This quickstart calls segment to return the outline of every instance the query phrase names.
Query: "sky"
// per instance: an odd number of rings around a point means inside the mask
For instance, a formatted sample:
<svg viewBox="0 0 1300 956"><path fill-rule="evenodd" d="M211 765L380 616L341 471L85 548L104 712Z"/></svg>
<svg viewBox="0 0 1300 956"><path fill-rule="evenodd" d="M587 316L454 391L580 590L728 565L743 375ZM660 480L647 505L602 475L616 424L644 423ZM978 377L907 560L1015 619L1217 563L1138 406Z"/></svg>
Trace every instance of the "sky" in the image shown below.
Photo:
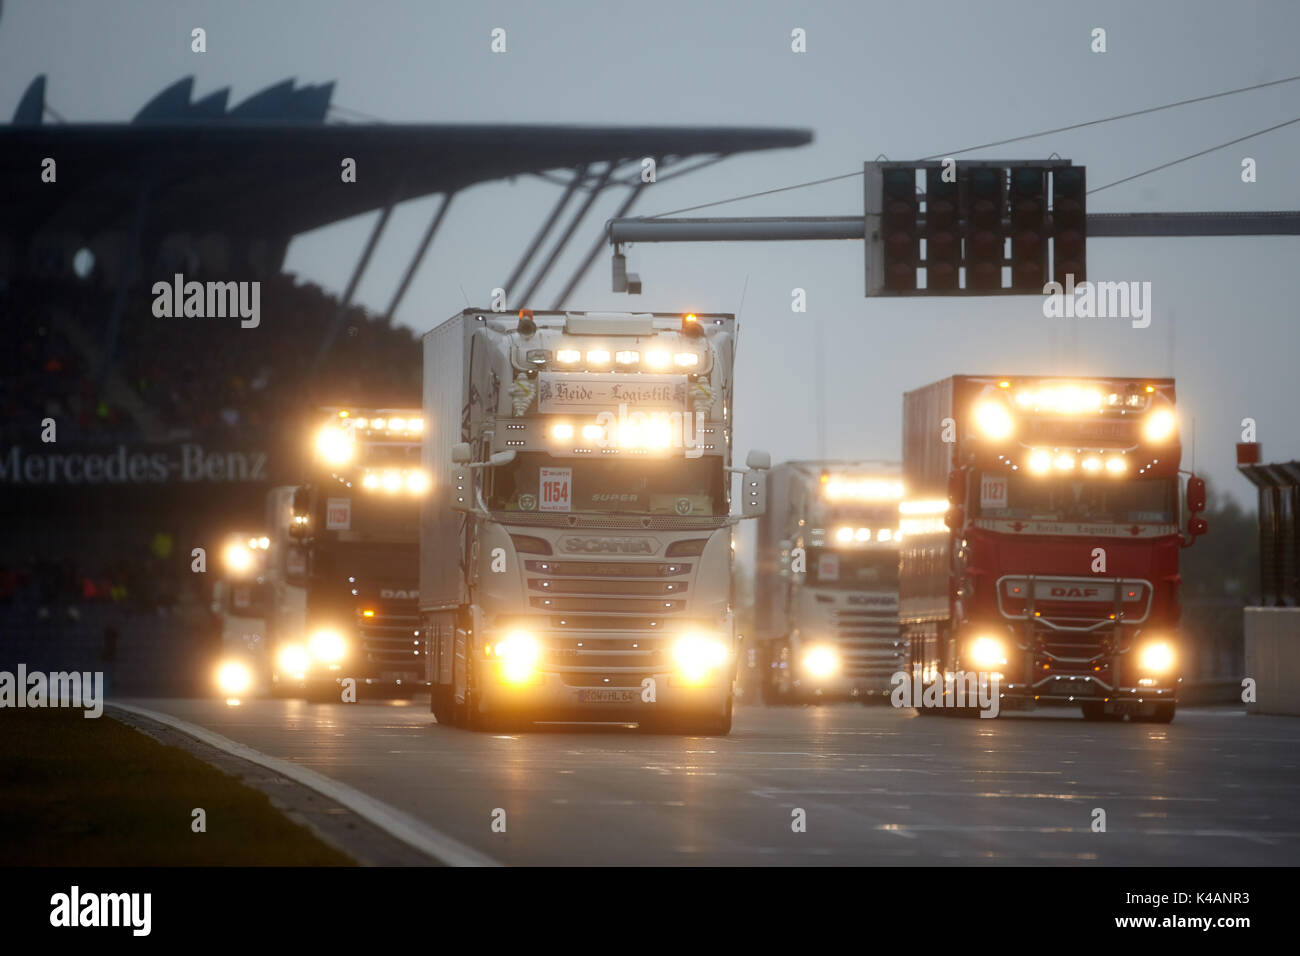
<svg viewBox="0 0 1300 956"><path fill-rule="evenodd" d="M230 85L232 103L289 76L304 84L335 81L334 105L393 122L758 125L812 129L812 145L733 158L695 174L654 184L635 212L651 214L860 170L865 160L915 158L1300 74L1300 5L1287 2L821 2L518 2L105 2L4 0L0 15L0 116L9 116L34 75L48 74L47 101L66 121L125 122L162 87L192 73L196 98ZM739 311L741 331L736 378L736 449L765 448L776 461L794 458L898 458L902 393L953 373L1176 376L1185 460L1220 490L1253 507L1253 489L1234 469L1243 418L1255 420L1265 461L1300 458L1296 368L1300 345L1292 271L1300 258L1300 237L1091 239L1087 255L1091 280L1151 282L1151 323L1140 329L1121 319L1045 319L1040 297L866 299L861 242L639 244L628 249L629 270L641 274L645 292L635 298L610 291L609 255L603 253L569 302L577 309ZM526 177L479 185L459 196L395 318L421 333L501 286L560 191L554 183ZM1091 189L1299 116L1300 82L976 152L969 159L1064 157L1086 166ZM1090 212L1300 209L1300 123L1091 195ZM372 214L296 237L285 268L332 291L342 291L375 219ZM359 303L383 312L438 201L430 197L399 206L356 293ZM862 215L862 182L853 178L699 211L710 216ZM599 200L540 293L538 305L548 307L623 196ZM207 53L189 49L194 26L207 32ZM506 30L506 53L491 53L492 29ZM791 31L805 30L806 53L791 52ZM1242 159L1255 159L1257 181L1242 182ZM807 312L791 312L795 288L806 290ZM1092 52L1095 28L1106 30L1106 53Z"/></svg>

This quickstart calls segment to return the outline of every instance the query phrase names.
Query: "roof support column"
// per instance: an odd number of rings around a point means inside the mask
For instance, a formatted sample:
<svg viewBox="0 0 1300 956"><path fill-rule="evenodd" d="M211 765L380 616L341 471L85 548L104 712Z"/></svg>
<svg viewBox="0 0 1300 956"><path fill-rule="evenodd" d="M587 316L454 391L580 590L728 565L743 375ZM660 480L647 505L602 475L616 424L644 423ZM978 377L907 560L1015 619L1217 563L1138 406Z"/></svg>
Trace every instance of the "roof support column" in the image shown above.
<svg viewBox="0 0 1300 956"><path fill-rule="evenodd" d="M113 365L117 338L128 289L133 273L150 204L151 182L147 177L140 184L132 217L130 233L120 268L111 311L106 331L104 347L97 378L97 391L102 392Z"/></svg>
<svg viewBox="0 0 1300 956"><path fill-rule="evenodd" d="M319 371L339 331L356 289L390 217L402 187L400 182L395 186L391 196L374 227L360 258L357 263L347 286L323 338L312 367L312 372Z"/></svg>
<svg viewBox="0 0 1300 956"><path fill-rule="evenodd" d="M454 195L454 191L448 191L444 195L438 208L430 222L418 248L403 277L391 301L384 318L385 323L391 324L394 315L424 257L431 242L440 227Z"/></svg>

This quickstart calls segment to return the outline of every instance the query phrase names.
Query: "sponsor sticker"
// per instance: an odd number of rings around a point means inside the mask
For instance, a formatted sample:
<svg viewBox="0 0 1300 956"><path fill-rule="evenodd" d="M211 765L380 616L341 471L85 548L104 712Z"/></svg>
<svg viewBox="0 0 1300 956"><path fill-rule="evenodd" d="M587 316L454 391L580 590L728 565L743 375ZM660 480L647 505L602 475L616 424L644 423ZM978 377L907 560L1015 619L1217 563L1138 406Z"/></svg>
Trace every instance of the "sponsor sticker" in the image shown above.
<svg viewBox="0 0 1300 956"><path fill-rule="evenodd" d="M326 520L326 530L350 530L350 498L336 498L332 497L327 499Z"/></svg>
<svg viewBox="0 0 1300 956"><path fill-rule="evenodd" d="M818 566L818 578L822 581L838 581L839 577L839 560L837 555L831 554L824 554L819 557Z"/></svg>
<svg viewBox="0 0 1300 956"><path fill-rule="evenodd" d="M539 510L553 512L570 512L572 497L572 468L541 468L539 486Z"/></svg>
<svg viewBox="0 0 1300 956"><path fill-rule="evenodd" d="M980 484L980 504L981 510L994 509L1005 509L1008 504L1008 483L1005 476L989 475L983 475Z"/></svg>

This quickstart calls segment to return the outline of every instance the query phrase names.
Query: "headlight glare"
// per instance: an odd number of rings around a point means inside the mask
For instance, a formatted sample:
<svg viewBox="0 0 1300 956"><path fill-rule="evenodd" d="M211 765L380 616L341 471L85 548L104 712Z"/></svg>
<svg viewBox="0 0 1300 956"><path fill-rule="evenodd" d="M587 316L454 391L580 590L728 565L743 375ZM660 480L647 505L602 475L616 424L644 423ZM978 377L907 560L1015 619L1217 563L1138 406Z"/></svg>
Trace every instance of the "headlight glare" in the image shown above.
<svg viewBox="0 0 1300 956"><path fill-rule="evenodd" d="M1141 670L1147 673L1155 673L1160 674L1168 672L1174 667L1175 657L1173 647L1166 641L1156 641L1144 645L1139 652L1139 663Z"/></svg>
<svg viewBox="0 0 1300 956"><path fill-rule="evenodd" d="M510 633L493 648L494 655L501 661L501 673L504 679L511 683L527 683L535 677L541 657L541 646L535 636L523 631L515 631Z"/></svg>
<svg viewBox="0 0 1300 956"><path fill-rule="evenodd" d="M980 636L973 641L970 648L971 661L978 670L993 670L1006 664L1006 650L1004 642L996 637L988 636Z"/></svg>
<svg viewBox="0 0 1300 956"><path fill-rule="evenodd" d="M346 655L346 639L337 631L326 628L313 633L309 642L310 649L314 657L324 663L328 664L337 663Z"/></svg>
<svg viewBox="0 0 1300 956"><path fill-rule="evenodd" d="M818 645L810 648L804 654L802 661L805 673L812 678L820 680L828 678L837 672L840 666L840 660L837 652L834 648L827 645Z"/></svg>

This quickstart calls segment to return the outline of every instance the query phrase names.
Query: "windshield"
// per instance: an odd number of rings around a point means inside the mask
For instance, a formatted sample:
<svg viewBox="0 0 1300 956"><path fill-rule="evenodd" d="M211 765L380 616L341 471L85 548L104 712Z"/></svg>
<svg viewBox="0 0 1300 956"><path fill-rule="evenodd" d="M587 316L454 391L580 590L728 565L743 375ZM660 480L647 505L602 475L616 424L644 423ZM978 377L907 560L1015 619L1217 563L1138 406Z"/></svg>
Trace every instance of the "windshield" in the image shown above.
<svg viewBox="0 0 1300 956"><path fill-rule="evenodd" d="M418 549L412 544L392 544L384 545L335 543L328 547L319 549L314 556L314 572L320 578L356 577L361 583L414 583L418 576Z"/></svg>
<svg viewBox="0 0 1300 956"><path fill-rule="evenodd" d="M1173 477L1120 481L1103 478L1069 480L1036 478L1028 475L997 473L983 476L973 495L980 505L978 513L981 517L1034 520L1132 524L1137 523L1173 524L1176 520L1177 486Z"/></svg>
<svg viewBox="0 0 1300 956"><path fill-rule="evenodd" d="M417 496L402 493L397 494L353 488L336 491L326 486L318 496L318 527L323 528L327 537L333 541L350 544L380 544L389 543L414 545L418 540L418 519L421 499Z"/></svg>
<svg viewBox="0 0 1300 956"><path fill-rule="evenodd" d="M225 582L222 604L224 611L231 616L238 617L261 618L267 609L268 590L264 584L248 581Z"/></svg>
<svg viewBox="0 0 1300 956"><path fill-rule="evenodd" d="M726 515L729 507L725 497L723 462L718 456L656 460L590 460L558 459L544 453L531 452L518 455L511 465L493 469L487 478L489 507L493 510L564 513L618 513L683 515Z"/></svg>
<svg viewBox="0 0 1300 956"><path fill-rule="evenodd" d="M853 590L893 590L897 588L899 577L899 553L888 549L873 551L837 551L827 548L808 548L807 586Z"/></svg>

